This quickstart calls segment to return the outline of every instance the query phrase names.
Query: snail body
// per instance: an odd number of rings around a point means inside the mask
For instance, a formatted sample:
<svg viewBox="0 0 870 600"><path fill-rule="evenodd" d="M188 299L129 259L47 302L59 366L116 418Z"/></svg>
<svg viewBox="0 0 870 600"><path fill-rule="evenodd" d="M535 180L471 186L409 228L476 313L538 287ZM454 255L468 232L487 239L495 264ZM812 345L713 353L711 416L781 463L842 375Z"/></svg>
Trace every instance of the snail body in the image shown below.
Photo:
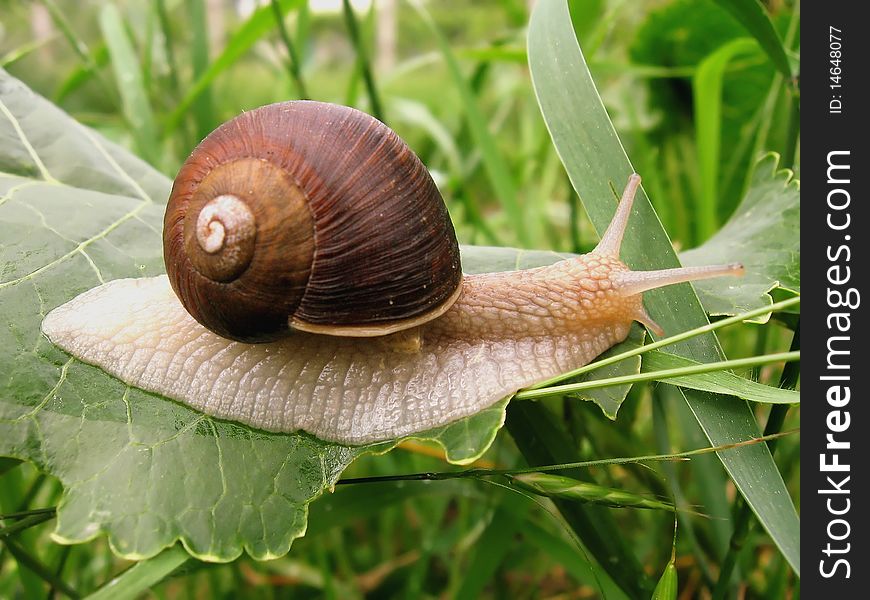
<svg viewBox="0 0 870 600"><path fill-rule="evenodd" d="M612 222L593 252L544 267L520 271L462 276L458 266L458 246L442 201L424 168L402 142L383 125L355 110L316 103L287 103L265 107L279 112L284 129L269 126L270 141L255 149L247 139L251 130L265 133L262 122L249 116L232 121L198 147L175 183L165 219L164 246L168 276L113 281L90 290L48 314L42 328L54 344L130 384L181 401L205 413L271 431L305 431L331 442L362 444L414 434L478 412L519 389L583 365L626 337L635 319L661 333L642 306L642 292L663 285L739 272L739 265L633 272L618 259L619 248L640 178L632 175ZM285 226L296 233L307 228L314 234L301 244L291 242L288 257L303 256L303 268L291 267L270 277L300 298L287 301L259 288L269 282L270 273L247 273L267 259L285 252L277 241L286 231L250 232L252 219L278 229L288 209L303 215ZM326 138L348 149L319 164L304 158ZM395 241L371 241L355 229L383 221ZM364 190L351 201L338 200L349 184L340 177L343 168ZM300 104L320 114L287 126ZM375 155L400 163L399 171L373 167ZM325 234L338 231L345 237L321 250ZM258 207L252 198L276 198L278 206ZM373 254L396 265L370 265ZM186 256L190 244L203 256ZM305 129L306 142L291 142ZM241 255L246 267L233 263ZM331 288L339 300L328 300ZM310 205L319 197L324 207ZM330 215L319 221L318 210ZM314 274L325 263L331 268ZM265 187L253 185L264 177Z"/></svg>

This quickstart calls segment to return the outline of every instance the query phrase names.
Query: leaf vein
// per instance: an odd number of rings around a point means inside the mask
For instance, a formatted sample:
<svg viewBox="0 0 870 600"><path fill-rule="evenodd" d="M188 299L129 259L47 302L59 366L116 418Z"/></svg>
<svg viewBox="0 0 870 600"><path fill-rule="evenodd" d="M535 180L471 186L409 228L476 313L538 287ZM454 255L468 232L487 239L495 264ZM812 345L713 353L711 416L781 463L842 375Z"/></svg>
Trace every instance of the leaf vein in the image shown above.
<svg viewBox="0 0 870 600"><path fill-rule="evenodd" d="M16 418L14 421L20 421L29 418L33 418L40 411L41 411L57 392L66 380L69 367L75 360L72 356L62 365L59 378L57 382L52 388L32 410Z"/></svg>
<svg viewBox="0 0 870 600"><path fill-rule="evenodd" d="M0 110L7 118L10 122L23 145L39 170L44 180L56 183L59 181L53 177L48 170L24 132L17 118L12 113L3 101L0 98Z"/></svg>
<svg viewBox="0 0 870 600"><path fill-rule="evenodd" d="M131 218L133 218L146 207L152 203L144 200L141 204L94 236L82 242L75 248L69 252L23 276L9 281L0 283L0 289L13 286L33 278L41 273L58 265L81 251L92 243L107 236L112 231Z"/></svg>
<svg viewBox="0 0 870 600"><path fill-rule="evenodd" d="M79 251L84 257L87 261L95 273L100 283L102 284L106 283L99 268L92 259L89 255L84 249L80 249Z"/></svg>
<svg viewBox="0 0 870 600"><path fill-rule="evenodd" d="M79 124L80 129L93 144L115 171L125 179L129 184L139 195L142 199L150 203L154 202L150 196L140 185L137 181L130 176L107 151L96 136L87 128Z"/></svg>

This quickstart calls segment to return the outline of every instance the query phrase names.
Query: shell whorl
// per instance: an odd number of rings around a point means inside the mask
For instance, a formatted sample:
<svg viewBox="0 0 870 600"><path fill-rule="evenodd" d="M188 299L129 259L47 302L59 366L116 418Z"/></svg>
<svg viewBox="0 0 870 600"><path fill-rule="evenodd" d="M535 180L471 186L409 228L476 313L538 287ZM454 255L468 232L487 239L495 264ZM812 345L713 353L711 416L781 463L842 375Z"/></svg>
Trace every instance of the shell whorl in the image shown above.
<svg viewBox="0 0 870 600"><path fill-rule="evenodd" d="M209 275L213 280L224 282L233 280L247 267L253 256L257 230L255 216L246 203L233 194L223 194L209 201L201 210L196 220L195 231L195 239L202 251L216 259L202 262L197 268L203 273Z"/></svg>
<svg viewBox="0 0 870 600"><path fill-rule="evenodd" d="M290 327L339 335L374 335L424 321L444 310L456 298L461 280L458 244L447 210L426 168L401 139L384 124L353 108L317 102L296 101L270 105L244 113L216 129L195 149L175 180L164 223L164 256L171 285L191 315L217 334L242 341L266 341L286 335Z"/></svg>

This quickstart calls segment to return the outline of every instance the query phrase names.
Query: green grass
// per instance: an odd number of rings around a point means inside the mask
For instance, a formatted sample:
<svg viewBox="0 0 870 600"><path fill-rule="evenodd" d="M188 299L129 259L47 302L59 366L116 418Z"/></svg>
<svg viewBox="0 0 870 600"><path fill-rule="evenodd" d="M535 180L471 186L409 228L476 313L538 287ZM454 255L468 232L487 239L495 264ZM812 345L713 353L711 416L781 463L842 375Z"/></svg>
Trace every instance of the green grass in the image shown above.
<svg viewBox="0 0 870 600"><path fill-rule="evenodd" d="M610 172L574 170L540 110L528 68L526 3L517 1L399 3L395 68L379 72L376 11L317 13L300 0L276 0L243 17L227 9L216 19L205 0L81 3L70 0L4 4L1 66L73 115L171 176L204 134L240 111L273 101L304 97L356 105L379 116L409 142L437 178L462 242L579 252L593 248L608 201ZM675 499L679 524L674 545L674 513L587 505L565 497L541 498L470 478L446 481L395 481L343 486L312 504L308 533L283 557L263 563L243 557L227 564L197 563L178 546L140 564L116 558L104 537L68 548L52 541L52 513L35 510L58 505L61 485L29 464L0 460L0 515L25 514L0 521L0 597L202 597L545 597L574 594L578 597L650 597L661 577L661 597L673 597L671 575L661 576L672 557L681 592L692 584L695 595L774 597L799 592L798 578L752 506L735 493L733 477L713 454L686 461L603 465L567 470L563 476L632 495ZM758 2L709 2L577 2L572 8L573 25L604 106L634 167L641 173L656 218L677 248L696 247L721 227L745 191L757 156L778 151L785 166L799 171L798 89L790 78L799 54L799 11L788 2L776 4L775 14L760 13ZM613 422L593 406L560 396L512 403L505 429L479 466L503 469L678 452L711 444L675 387L636 384ZM800 350L791 315L781 310L767 324L735 324L717 333L726 356L756 357ZM382 456L363 456L344 476L366 478L452 470L429 447L410 446ZM775 467L799 507L799 439L789 435L776 441ZM799 427L800 409L752 403L746 413L767 434ZM800 364L760 359L750 375L771 386L796 387ZM47 38L32 29L35 13L50 25ZM590 114L587 106L563 117L574 124ZM578 149L595 157L598 146ZM596 132L582 131L595 144Z"/></svg>

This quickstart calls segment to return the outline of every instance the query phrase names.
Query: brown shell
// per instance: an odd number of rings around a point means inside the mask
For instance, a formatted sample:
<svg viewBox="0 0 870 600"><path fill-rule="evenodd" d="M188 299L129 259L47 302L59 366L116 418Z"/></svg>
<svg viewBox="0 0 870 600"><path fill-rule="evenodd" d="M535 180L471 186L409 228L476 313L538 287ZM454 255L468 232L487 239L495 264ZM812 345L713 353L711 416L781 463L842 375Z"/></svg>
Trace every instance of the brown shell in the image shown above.
<svg viewBox="0 0 870 600"><path fill-rule="evenodd" d="M294 101L270 105L241 114L212 132L191 154L175 180L164 221L164 257L171 285L187 309L200 323L223 336L244 341L264 341L283 336L291 323L296 328L342 335L375 335L412 325L444 311L455 298L461 282L459 248L449 216L434 182L420 160L393 131L369 115L348 107L309 101ZM243 201L242 212L255 222L255 236L237 235L228 227L225 248L207 253L197 241L197 221L204 206L223 195Z"/></svg>

